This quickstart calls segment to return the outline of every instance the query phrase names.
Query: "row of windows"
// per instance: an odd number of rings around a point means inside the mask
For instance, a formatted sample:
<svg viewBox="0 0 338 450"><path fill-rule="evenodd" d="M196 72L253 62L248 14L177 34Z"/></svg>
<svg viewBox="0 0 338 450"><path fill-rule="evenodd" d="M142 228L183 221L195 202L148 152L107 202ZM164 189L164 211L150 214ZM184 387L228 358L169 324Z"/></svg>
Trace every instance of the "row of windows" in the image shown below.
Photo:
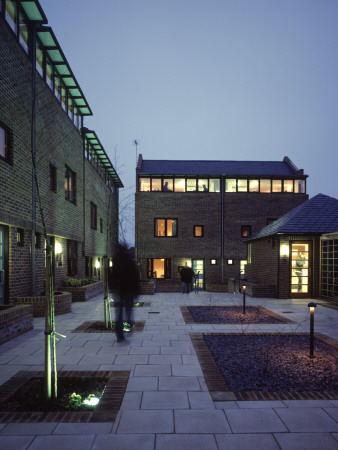
<svg viewBox="0 0 338 450"><path fill-rule="evenodd" d="M56 70L52 64L47 52L37 37L36 50L36 68L50 89L52 91L62 107L76 127L80 130L81 124L81 116L69 91ZM17 37L21 46L28 55L30 52L30 30L28 26L29 22L20 3L15 1L6 0L4 6L2 0L0 0L0 13L3 14L5 19Z"/></svg>
<svg viewBox="0 0 338 450"><path fill-rule="evenodd" d="M107 186L109 186L114 187L115 185L106 168L103 164L100 159L97 155L96 151L93 147L89 140L85 139L85 156L86 158L99 175L104 179Z"/></svg>
<svg viewBox="0 0 338 450"><path fill-rule="evenodd" d="M139 191L148 192L206 192L219 193L221 190L221 180L218 178L199 178L177 177L139 177ZM228 193L244 192L261 193L279 193L283 192L290 193L305 193L305 180L256 178L258 179L238 178L225 178L225 184L224 191Z"/></svg>

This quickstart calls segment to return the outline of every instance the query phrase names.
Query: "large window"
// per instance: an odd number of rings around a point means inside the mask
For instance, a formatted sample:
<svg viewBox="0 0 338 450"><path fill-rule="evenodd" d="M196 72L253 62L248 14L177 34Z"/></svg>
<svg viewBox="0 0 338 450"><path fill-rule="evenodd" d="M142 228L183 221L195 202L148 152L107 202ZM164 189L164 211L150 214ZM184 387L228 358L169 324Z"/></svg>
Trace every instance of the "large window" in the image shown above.
<svg viewBox="0 0 338 450"><path fill-rule="evenodd" d="M175 178L174 183L175 188L175 192L185 192L185 178Z"/></svg>
<svg viewBox="0 0 338 450"><path fill-rule="evenodd" d="M146 177L143 177L139 179L139 190L142 191L150 191L150 178Z"/></svg>
<svg viewBox="0 0 338 450"><path fill-rule="evenodd" d="M90 227L95 230L97 230L97 206L92 202L90 202Z"/></svg>
<svg viewBox="0 0 338 450"><path fill-rule="evenodd" d="M226 179L225 184L225 191L228 192L236 192L236 179L232 179L228 178L230 179Z"/></svg>
<svg viewBox="0 0 338 450"><path fill-rule="evenodd" d="M170 259L160 258L162 259L156 258L152 258L154 259L148 259L148 278L160 278L164 279L164 278L168 279L171 278L171 261Z"/></svg>
<svg viewBox="0 0 338 450"><path fill-rule="evenodd" d="M65 166L65 199L75 204L76 204L76 179L75 172L74 172L67 166Z"/></svg>
<svg viewBox="0 0 338 450"><path fill-rule="evenodd" d="M177 219L155 219L155 236L158 237L177 237Z"/></svg>

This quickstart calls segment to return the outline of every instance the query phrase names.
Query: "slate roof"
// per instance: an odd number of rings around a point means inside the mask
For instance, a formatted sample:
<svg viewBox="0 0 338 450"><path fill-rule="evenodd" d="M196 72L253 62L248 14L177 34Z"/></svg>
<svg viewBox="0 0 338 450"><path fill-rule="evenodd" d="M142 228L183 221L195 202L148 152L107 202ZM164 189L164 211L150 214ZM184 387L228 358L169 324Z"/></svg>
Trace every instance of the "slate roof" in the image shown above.
<svg viewBox="0 0 338 450"><path fill-rule="evenodd" d="M318 194L292 210L269 225L260 230L260 231L245 240L248 241L265 237L281 233L286 234L320 234L334 232L338 232L338 200L332 197L322 194Z"/></svg>
<svg viewBox="0 0 338 450"><path fill-rule="evenodd" d="M273 161L214 161L208 160L206 161L200 160L143 160L139 173L141 175L203 175L207 176L214 175L234 175L273 176L292 176L299 175L304 176L303 170L298 170L291 162L288 164L285 159L281 162Z"/></svg>

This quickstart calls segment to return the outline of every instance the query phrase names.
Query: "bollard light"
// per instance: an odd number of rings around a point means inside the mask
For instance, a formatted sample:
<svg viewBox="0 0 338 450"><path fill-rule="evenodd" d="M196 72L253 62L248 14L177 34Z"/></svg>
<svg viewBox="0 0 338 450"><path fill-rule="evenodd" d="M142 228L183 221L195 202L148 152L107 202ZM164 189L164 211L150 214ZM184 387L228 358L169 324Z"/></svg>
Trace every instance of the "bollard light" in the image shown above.
<svg viewBox="0 0 338 450"><path fill-rule="evenodd" d="M310 353L309 357L311 358L315 358L316 357L314 354L314 311L317 306L316 303L312 302L311 301L308 305L308 306L310 309Z"/></svg>
<svg viewBox="0 0 338 450"><path fill-rule="evenodd" d="M244 284L242 285L243 295L243 314L246 314L245 295L246 297L246 287L248 287Z"/></svg>

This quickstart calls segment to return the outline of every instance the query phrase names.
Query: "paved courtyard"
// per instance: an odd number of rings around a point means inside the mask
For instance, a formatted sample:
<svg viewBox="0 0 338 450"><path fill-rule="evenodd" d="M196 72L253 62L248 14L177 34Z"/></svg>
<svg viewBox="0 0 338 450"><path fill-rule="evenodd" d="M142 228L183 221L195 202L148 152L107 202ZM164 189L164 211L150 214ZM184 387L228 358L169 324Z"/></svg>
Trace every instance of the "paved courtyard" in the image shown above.
<svg viewBox="0 0 338 450"><path fill-rule="evenodd" d="M321 450L338 449L338 400L232 401L213 401L210 395L189 334L193 332L243 332L242 325L194 324L185 324L179 307L187 305L241 305L242 299L241 295L201 293L184 294L157 294L153 296L140 296L138 301L151 302L151 306L134 308L134 321L145 321L144 331L128 334L124 342L117 343L113 333L71 333L76 328L87 320L103 320L103 298L97 298L84 303L73 303L71 313L56 317L56 331L67 336L57 343L57 361L59 370L130 370L130 376L122 406L114 423L0 423L0 447L10 449L61 449L66 450L107 449L174 450L185 449L203 450L224 449L310 449ZM33 330L0 346L0 385L21 370L43 370L44 352L44 318L35 318ZM247 305L261 306L292 320L290 323L245 325L245 332L309 332L308 300L251 299L247 296ZM319 300L315 315L315 330L338 340L338 310L324 306Z"/></svg>

